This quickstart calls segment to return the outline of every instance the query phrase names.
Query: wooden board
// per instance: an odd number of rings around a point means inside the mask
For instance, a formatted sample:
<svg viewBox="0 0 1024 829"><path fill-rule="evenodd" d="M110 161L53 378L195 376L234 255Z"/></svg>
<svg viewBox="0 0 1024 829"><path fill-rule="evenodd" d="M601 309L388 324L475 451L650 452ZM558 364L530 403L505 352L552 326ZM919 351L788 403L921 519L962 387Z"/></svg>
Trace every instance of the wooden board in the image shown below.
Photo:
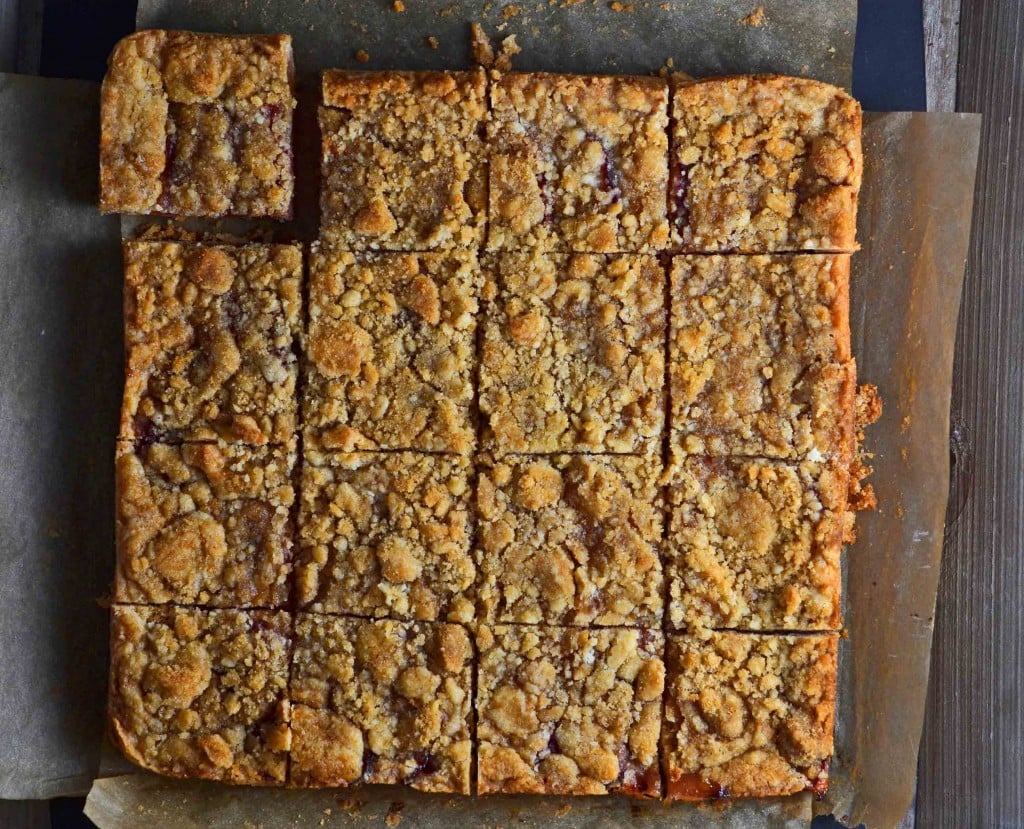
<svg viewBox="0 0 1024 829"><path fill-rule="evenodd" d="M919 770L917 827L1024 827L1024 709L1020 700L1024 677L1024 425L1024 137L1020 115L1024 109L1024 6L1016 0L974 0L963 3L960 25L957 100L958 110L984 113L972 237L960 320L951 417L952 485L936 624L929 700ZM949 5L941 0L927 0L936 7Z"/></svg>

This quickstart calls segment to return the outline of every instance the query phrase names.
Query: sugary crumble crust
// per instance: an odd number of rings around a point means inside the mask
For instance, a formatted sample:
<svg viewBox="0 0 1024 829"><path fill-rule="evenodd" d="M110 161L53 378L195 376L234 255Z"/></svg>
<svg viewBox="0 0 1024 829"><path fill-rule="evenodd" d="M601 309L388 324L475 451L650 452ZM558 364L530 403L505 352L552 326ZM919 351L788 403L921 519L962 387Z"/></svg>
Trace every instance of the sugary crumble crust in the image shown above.
<svg viewBox="0 0 1024 829"><path fill-rule="evenodd" d="M491 119L488 129L491 151L489 249L519 250L533 247L588 252L650 252L665 247L669 239L667 212L668 162L667 83L655 78L493 73L491 85Z"/></svg>
<svg viewBox="0 0 1024 829"><path fill-rule="evenodd" d="M110 704L112 737L130 760L145 768L167 776L201 778L246 785L284 784L291 738L287 692L289 655L291 644L291 621L288 614L268 611L210 610L169 607L114 606L112 614Z"/></svg>
<svg viewBox="0 0 1024 829"><path fill-rule="evenodd" d="M759 253L805 250L855 250L857 200L862 178L861 106L841 89L817 81L783 76L732 76L678 85L673 92L672 178L670 194L673 244L687 251Z"/></svg>
<svg viewBox="0 0 1024 829"><path fill-rule="evenodd" d="M299 245L204 246L169 242L125 241L125 293L126 382L119 437L128 440L217 440L254 445L289 442L295 435L297 359L294 349L300 335L302 255Z"/></svg>
<svg viewBox="0 0 1024 829"><path fill-rule="evenodd" d="M479 626L477 634L478 657L477 718L478 793L530 793L592 795L615 793L654 797L662 793L658 753L665 671L662 655L665 641L660 631L618 628L582 629L565 627Z"/></svg>
<svg viewBox="0 0 1024 829"><path fill-rule="evenodd" d="M295 496L290 476L295 460L294 447L249 447L207 443L176 445L119 443L116 450L117 552L116 602L199 604L226 607L252 606L279 607L288 601L291 572L293 526L290 515Z"/></svg>
<svg viewBox="0 0 1024 829"><path fill-rule="evenodd" d="M310 316L306 346L307 374L303 408L307 439L311 445L346 451L368 449L437 451L467 454L476 446L473 413L476 319L482 276L474 251L415 254L356 254L314 244L311 256L309 290Z"/></svg>
<svg viewBox="0 0 1024 829"><path fill-rule="evenodd" d="M486 82L482 70L467 72L358 72L333 70L323 73L323 106L319 114L322 138L321 238L352 250L378 249L403 251L475 248L482 244L486 217L487 167L483 131L487 115Z"/></svg>
<svg viewBox="0 0 1024 829"><path fill-rule="evenodd" d="M659 556L663 524L659 487L660 461L653 457L556 455L541 457L510 456L498 461L489 457L479 458L477 487L479 595L481 618L493 622L545 623L551 624L660 626L663 606L662 566Z"/></svg>
<svg viewBox="0 0 1024 829"><path fill-rule="evenodd" d="M466 629L454 624L353 619L299 613L296 624L296 644L292 667L291 687L293 736L289 782L294 785L344 787L360 783L404 784L425 791L469 794L471 751L471 699L472 645Z"/></svg>
<svg viewBox="0 0 1024 829"><path fill-rule="evenodd" d="M685 459L674 471L668 490L671 515L666 557L666 575L669 580L670 624L677 629L728 628L751 630L834 630L840 626L840 551L853 514L847 512L848 471L846 467L807 462L796 463L742 458L715 459L694 457Z"/></svg>
<svg viewBox="0 0 1024 829"><path fill-rule="evenodd" d="M471 552L470 490L472 468L468 457L405 453L348 453L307 450L303 471L299 561L296 568L296 595L300 606L319 612L432 620L471 621L474 614L472 594L476 573Z"/></svg>
<svg viewBox="0 0 1024 829"><path fill-rule="evenodd" d="M109 212L215 217L227 215L290 218L294 183L291 141L293 107L291 38L287 35L259 36L225 36L149 29L120 40L111 56L101 94L100 209Z"/></svg>
<svg viewBox="0 0 1024 829"><path fill-rule="evenodd" d="M697 800L723 796L758 797L790 794L809 789L823 794L827 785L829 759L832 753L836 684L837 636L833 634L789 636L707 632L700 637L669 635L667 661L668 670L662 752L666 773L667 798L677 800Z"/></svg>
<svg viewBox="0 0 1024 829"><path fill-rule="evenodd" d="M725 256L676 256L671 275L670 372L673 446L688 454L726 455L849 460L854 448L853 407L856 371L849 348L849 255Z"/></svg>
<svg viewBox="0 0 1024 829"><path fill-rule="evenodd" d="M666 320L663 270L654 256L554 254L536 251L498 254L488 263L479 395L484 448L498 453L579 451L619 453L657 451L664 420L664 344Z"/></svg>

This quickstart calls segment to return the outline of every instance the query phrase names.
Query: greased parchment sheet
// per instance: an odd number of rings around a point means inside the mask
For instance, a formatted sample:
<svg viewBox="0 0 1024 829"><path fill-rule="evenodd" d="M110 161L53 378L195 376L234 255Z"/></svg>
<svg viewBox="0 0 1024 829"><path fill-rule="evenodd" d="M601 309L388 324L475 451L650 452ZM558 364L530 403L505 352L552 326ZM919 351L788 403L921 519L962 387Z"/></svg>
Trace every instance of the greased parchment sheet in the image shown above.
<svg viewBox="0 0 1024 829"><path fill-rule="evenodd" d="M615 798L574 800L527 798L468 801L371 788L351 793L242 790L135 774L100 780L91 791L88 812L100 826L239 826L356 825L397 811L404 825L441 826L455 819L468 825L659 826L804 826L812 808L873 826L894 826L911 798L924 698L948 469L947 426L953 337L967 237L978 131L977 119L958 116L891 115L870 119L864 134L868 166L863 197L852 316L862 379L880 384L887 406L883 421L869 431L882 510L861 520L861 539L848 553L848 640L843 647L837 755L829 800L726 804L725 808L632 803ZM97 86L3 76L0 86L0 273L0 336L8 338L0 358L0 433L5 463L0 466L0 582L5 604L0 616L0 698L12 730L0 753L0 796L43 797L82 791L95 774L106 677L106 615L97 604L112 577L112 445L121 379L119 230L117 220L95 212ZM340 22L320 35L336 41L334 65L351 65L354 49L367 48L373 65L428 65L401 52L384 64L386 41L364 43ZM245 17L265 4L178 3L191 14L231 15L240 28L257 29ZM645 70L660 65L666 54L632 66L538 62L526 53L516 66L570 70ZM789 54L774 64L732 64L724 69L788 69ZM701 75L717 69L688 65L683 48L675 52L676 67ZM441 46L431 65L460 66ZM694 19L682 17L674 31L698 34ZM302 67L304 22L292 28ZM767 30L783 4L765 3ZM630 18L638 22L644 6L638 2ZM750 12L753 4L718 4ZM466 10L456 28L465 39ZM305 6L324 9L334 4L312 1Z"/></svg>

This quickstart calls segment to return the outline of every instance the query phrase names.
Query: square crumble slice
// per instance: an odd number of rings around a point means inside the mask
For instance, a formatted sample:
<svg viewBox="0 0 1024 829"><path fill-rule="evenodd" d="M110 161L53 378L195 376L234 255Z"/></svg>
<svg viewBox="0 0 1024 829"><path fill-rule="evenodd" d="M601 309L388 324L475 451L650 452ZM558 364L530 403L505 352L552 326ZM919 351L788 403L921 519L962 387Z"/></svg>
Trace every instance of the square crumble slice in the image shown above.
<svg viewBox="0 0 1024 829"><path fill-rule="evenodd" d="M469 453L475 445L475 427L472 408L474 394L476 317L483 276L473 251L460 251L443 254L360 254L314 245L310 269L307 380L304 392L304 415L307 444L346 451L357 449L409 450Z"/></svg>
<svg viewBox="0 0 1024 829"><path fill-rule="evenodd" d="M670 197L674 244L686 251L760 253L805 250L856 250L856 208L863 170L860 105L841 89L813 80L778 76L735 76L683 84L673 90L672 180Z"/></svg>
<svg viewBox="0 0 1024 829"><path fill-rule="evenodd" d="M656 78L579 76L539 74L500 74L492 81L489 133L492 153L489 194L489 248L515 250L535 247L586 252L651 252L665 247L670 236L667 215L668 153L667 82Z"/></svg>
<svg viewBox="0 0 1024 829"><path fill-rule="evenodd" d="M510 456L500 460L484 457L479 460L477 491L477 562L480 573L479 601L483 618L487 621L584 625L633 625L660 628L663 606L663 577L659 555L663 526L659 486L661 463L654 457L557 455L541 457Z"/></svg>
<svg viewBox="0 0 1024 829"><path fill-rule="evenodd" d="M295 462L294 447L258 447L204 443L177 445L119 442L116 450L117 530L117 570L114 601L156 604L170 603L230 607L250 606L281 607L288 602L291 581L293 524L290 513L296 497L290 475Z"/></svg>
<svg viewBox="0 0 1024 829"><path fill-rule="evenodd" d="M671 512L666 558L671 626L681 629L726 628L753 630L836 630L840 625L840 552L853 515L845 510L849 480L846 467L807 462L795 463L743 458L714 459L693 457L684 459L674 473L668 489Z"/></svg>
<svg viewBox="0 0 1024 829"><path fill-rule="evenodd" d="M850 458L854 443L855 366L851 357L849 319L849 255L800 255L792 256L687 256L674 258L671 276L671 324L669 365L673 446L694 455L740 455L782 458Z"/></svg>
<svg viewBox="0 0 1024 829"><path fill-rule="evenodd" d="M560 255L536 251L498 254L491 262L483 294L489 304L484 324L479 397L484 448L497 452L547 452L576 451L624 453L644 451L659 440L664 422L664 348L666 323L664 273L655 256Z"/></svg>
<svg viewBox="0 0 1024 829"><path fill-rule="evenodd" d="M834 634L791 636L723 632L706 634L702 637L668 636L668 681L665 697L665 720L662 732L662 757L666 775L667 798L671 800L699 800L723 797L760 797L786 795L809 789L822 796L827 789L829 762L833 751L838 637Z"/></svg>
<svg viewBox="0 0 1024 829"><path fill-rule="evenodd" d="M105 212L215 217L228 215L285 219L291 216L294 181L292 146L293 80L291 37L284 35L262 36L231 36L152 30L135 33L120 41L112 54L102 89L100 163L100 207Z"/></svg>
<svg viewBox="0 0 1024 829"><path fill-rule="evenodd" d="M482 70L467 72L359 72L329 70L322 77L323 106L319 111L322 142L321 238L345 248L408 251L480 247L483 241L486 213L486 147L482 136L487 115L486 82Z"/></svg>
<svg viewBox="0 0 1024 829"><path fill-rule="evenodd" d="M471 594L476 574L470 547L471 527L469 506L471 465L466 456L401 453L332 453L307 450L302 478L299 561L296 572L296 589L299 606L318 612L471 622L474 611Z"/></svg>
<svg viewBox="0 0 1024 829"><path fill-rule="evenodd" d="M144 768L170 777L201 778L246 785L284 784L291 737L287 693L292 624L288 614L279 612L131 606L114 606L112 614L110 717L113 738L128 758Z"/></svg>
<svg viewBox="0 0 1024 829"><path fill-rule="evenodd" d="M293 735L289 781L294 785L310 787L344 787L361 783L402 784L424 791L469 794L471 754L472 643L465 628L453 624L341 618L302 613L297 615L295 655L292 664L291 690Z"/></svg>
<svg viewBox="0 0 1024 829"><path fill-rule="evenodd" d="M125 272L126 381L119 437L128 440L214 440L247 444L286 443L296 435L297 346L301 327L302 251L298 245L209 246L171 242L128 241L124 243Z"/></svg>
<svg viewBox="0 0 1024 829"><path fill-rule="evenodd" d="M478 792L578 795L624 794L654 797L662 793L658 753L665 671L662 659L664 635L653 630L480 625L477 634L479 657L477 688Z"/></svg>

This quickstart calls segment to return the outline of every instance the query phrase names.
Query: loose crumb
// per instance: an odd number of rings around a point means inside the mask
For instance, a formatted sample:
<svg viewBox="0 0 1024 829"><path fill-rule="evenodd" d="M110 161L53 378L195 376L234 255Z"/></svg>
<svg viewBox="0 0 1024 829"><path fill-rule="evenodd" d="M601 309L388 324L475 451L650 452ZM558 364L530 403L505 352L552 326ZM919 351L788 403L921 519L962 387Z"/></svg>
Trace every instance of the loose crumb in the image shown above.
<svg viewBox="0 0 1024 829"><path fill-rule="evenodd" d="M614 0L610 4L611 9L616 12L632 12L634 9L634 3L623 3L618 0Z"/></svg>
<svg viewBox="0 0 1024 829"><path fill-rule="evenodd" d="M495 54L490 39L480 24L472 21L471 26L470 43L471 55L474 62L485 68L492 68L495 62Z"/></svg>
<svg viewBox="0 0 1024 829"><path fill-rule="evenodd" d="M520 6L514 4L505 7L502 11L502 17L507 20L512 18L520 14L521 10Z"/></svg>
<svg viewBox="0 0 1024 829"><path fill-rule="evenodd" d="M403 811L405 804L401 802L392 802L392 803L385 818L385 824L392 829L400 824L402 820L401 812Z"/></svg>
<svg viewBox="0 0 1024 829"><path fill-rule="evenodd" d="M370 60L370 56L368 52L363 49L358 49L355 55L356 60L361 63L366 63Z"/></svg>
<svg viewBox="0 0 1024 829"><path fill-rule="evenodd" d="M406 11L405 3L401 0L394 0L393 7L395 11L400 13Z"/></svg>
<svg viewBox="0 0 1024 829"><path fill-rule="evenodd" d="M512 70L512 58L523 50L517 43L515 34L505 37L501 42L501 47L494 61L494 68L502 72L507 72Z"/></svg>
<svg viewBox="0 0 1024 829"><path fill-rule="evenodd" d="M749 14L737 21L742 25L759 28L765 25L765 11L763 6L759 5Z"/></svg>
<svg viewBox="0 0 1024 829"><path fill-rule="evenodd" d="M432 49L436 50L439 46L439 40L434 36L428 36L426 39L427 45Z"/></svg>

